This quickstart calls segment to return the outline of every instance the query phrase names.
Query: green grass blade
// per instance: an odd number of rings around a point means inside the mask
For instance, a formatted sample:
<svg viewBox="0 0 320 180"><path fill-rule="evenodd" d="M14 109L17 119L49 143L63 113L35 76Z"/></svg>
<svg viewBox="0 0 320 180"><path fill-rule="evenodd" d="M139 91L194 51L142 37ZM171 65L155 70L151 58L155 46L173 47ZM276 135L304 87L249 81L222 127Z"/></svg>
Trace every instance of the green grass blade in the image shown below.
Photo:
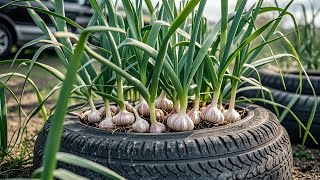
<svg viewBox="0 0 320 180"><path fill-rule="evenodd" d="M0 86L0 150L0 159L4 157L8 148L7 143L8 139L7 124L7 114L6 101L4 84L1 83Z"/></svg>
<svg viewBox="0 0 320 180"><path fill-rule="evenodd" d="M114 179L123 180L124 178L119 175L108 168L105 167L99 164L77 156L70 154L59 152L56 156L57 160L70 164L88 169L92 170L109 178Z"/></svg>

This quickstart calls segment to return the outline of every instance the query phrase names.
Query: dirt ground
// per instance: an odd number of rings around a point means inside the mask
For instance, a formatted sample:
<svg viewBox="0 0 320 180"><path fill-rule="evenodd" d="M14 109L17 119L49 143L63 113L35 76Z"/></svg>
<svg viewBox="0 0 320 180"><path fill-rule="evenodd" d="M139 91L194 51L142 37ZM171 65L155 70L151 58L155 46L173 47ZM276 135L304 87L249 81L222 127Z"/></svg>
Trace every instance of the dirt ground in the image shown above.
<svg viewBox="0 0 320 180"><path fill-rule="evenodd" d="M5 178L13 178L30 177L32 173L32 159L33 145L35 141L37 133L41 130L44 122L40 113L27 123L26 129L21 138L19 138L15 146L12 146L15 141L11 142L11 158L0 160L0 179ZM320 149L313 149L302 147L298 145L293 145L294 159L294 170L293 175L294 179L309 179L311 180L320 179ZM17 133L21 124L25 123L26 116L21 116L21 119L18 112L19 108L13 97L8 95L7 99L8 107L8 129L9 137L17 137ZM42 71L34 71L32 77L32 78L39 88L44 97L48 94L55 84L56 80L52 77L44 76ZM37 98L32 87L28 84L22 98L22 107L28 115L37 105ZM21 88L23 84L23 79L11 79L13 80L8 82L9 87L17 94L21 94ZM48 111L54 106L54 98L57 94L45 104ZM0 67L0 74L4 72L5 67ZM55 62L50 62L48 63L56 67Z"/></svg>

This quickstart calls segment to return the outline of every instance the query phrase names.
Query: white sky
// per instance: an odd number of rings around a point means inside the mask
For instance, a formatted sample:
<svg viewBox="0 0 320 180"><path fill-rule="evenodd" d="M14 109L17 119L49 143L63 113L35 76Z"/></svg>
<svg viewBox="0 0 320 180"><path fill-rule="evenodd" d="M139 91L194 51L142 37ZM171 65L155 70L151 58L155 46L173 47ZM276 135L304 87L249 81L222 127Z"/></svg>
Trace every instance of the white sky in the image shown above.
<svg viewBox="0 0 320 180"><path fill-rule="evenodd" d="M220 19L220 4L221 0L207 0L207 4L205 9L204 14L208 19L212 21L216 21ZM300 4L304 3L309 7L309 0L294 0L294 1L289 10L292 14L293 13L297 20L301 19L302 17L302 11L300 5ZM229 8L230 13L234 8L237 1L238 0L229 0L230 7ZM279 3L281 7L285 7L288 3L291 0L278 0L278 4ZM318 9L320 6L320 0L312 0L314 5L316 6L315 9ZM273 4L274 6L274 0L264 0L265 5L269 4ZM258 0L248 0L248 6L250 6L256 2L258 2ZM310 8L307 9L309 17L309 19L311 14L311 10ZM152 0L153 3L156 3L160 0ZM318 25L320 25L320 21L319 20L320 18L318 18Z"/></svg>

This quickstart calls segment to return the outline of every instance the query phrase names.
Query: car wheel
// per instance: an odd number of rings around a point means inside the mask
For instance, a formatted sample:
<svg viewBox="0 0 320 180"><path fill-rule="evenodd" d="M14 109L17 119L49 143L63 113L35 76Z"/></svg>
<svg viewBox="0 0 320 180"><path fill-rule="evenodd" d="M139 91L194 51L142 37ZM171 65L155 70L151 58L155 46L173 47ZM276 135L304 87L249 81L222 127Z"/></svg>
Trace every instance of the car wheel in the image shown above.
<svg viewBox="0 0 320 180"><path fill-rule="evenodd" d="M10 31L4 24L0 23L0 59L1 59L9 55L12 47L13 42L13 38L11 33Z"/></svg>

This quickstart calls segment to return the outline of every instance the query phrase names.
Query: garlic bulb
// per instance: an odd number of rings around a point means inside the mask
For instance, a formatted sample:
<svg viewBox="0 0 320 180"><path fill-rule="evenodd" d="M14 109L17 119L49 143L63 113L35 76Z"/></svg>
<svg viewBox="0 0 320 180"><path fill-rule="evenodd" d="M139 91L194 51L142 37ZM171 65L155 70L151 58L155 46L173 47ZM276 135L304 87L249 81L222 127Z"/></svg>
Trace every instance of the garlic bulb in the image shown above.
<svg viewBox="0 0 320 180"><path fill-rule="evenodd" d="M114 116L112 120L114 124L121 126L125 126L129 124L132 124L135 120L135 119L134 115L126 110L120 110L120 112L116 115Z"/></svg>
<svg viewBox="0 0 320 180"><path fill-rule="evenodd" d="M166 94L165 91L162 90L161 94L155 101L155 107L160 109L160 108L165 111L169 111L173 109L173 102L170 100L166 98Z"/></svg>
<svg viewBox="0 0 320 180"><path fill-rule="evenodd" d="M198 125L199 124L201 120L200 117L200 113L198 109L198 108L193 107L187 114L194 123L196 125Z"/></svg>
<svg viewBox="0 0 320 180"><path fill-rule="evenodd" d="M108 129L106 130L111 129L114 127L114 123L112 121L112 117L107 117L99 123L99 128L104 129Z"/></svg>
<svg viewBox="0 0 320 180"><path fill-rule="evenodd" d="M139 104L137 104L135 108L138 112L140 115L145 116L149 115L150 113L149 107L146 101L142 98L142 99Z"/></svg>
<svg viewBox="0 0 320 180"><path fill-rule="evenodd" d="M114 115L118 113L120 109L119 110L116 106L112 105L111 104L110 109L111 111Z"/></svg>
<svg viewBox="0 0 320 180"><path fill-rule="evenodd" d="M91 112L88 116L88 121L91 123L96 123L101 121L100 113L98 111L94 110L95 111L91 111Z"/></svg>
<svg viewBox="0 0 320 180"><path fill-rule="evenodd" d="M200 113L200 118L203 120L214 123L219 123L224 121L224 116L222 112L218 109L216 104L210 104L209 106Z"/></svg>
<svg viewBox="0 0 320 180"><path fill-rule="evenodd" d="M135 108L134 108L129 104L127 104L127 108L129 108L133 110L136 121L132 124L133 131L141 133L147 132L148 131L150 126L148 122L140 117L139 114Z"/></svg>
<svg viewBox="0 0 320 180"><path fill-rule="evenodd" d="M124 103L126 103L126 107L127 111L131 112L129 113L134 113L134 109L135 111L134 107L127 102Z"/></svg>
<svg viewBox="0 0 320 180"><path fill-rule="evenodd" d="M150 128L150 133L161 133L165 131L166 131L166 129L165 125L159 122L155 122L157 123L151 125Z"/></svg>
<svg viewBox="0 0 320 180"><path fill-rule="evenodd" d="M97 111L103 116L107 115L106 114L106 110L104 106L103 106Z"/></svg>
<svg viewBox="0 0 320 180"><path fill-rule="evenodd" d="M234 109L229 109L223 113L225 121L230 122L235 122L241 120L241 115Z"/></svg>
<svg viewBox="0 0 320 180"><path fill-rule="evenodd" d="M190 117L185 113L179 112L181 113L174 114L169 117L167 121L167 123L168 127L175 131L189 131L194 129L194 124Z"/></svg>
<svg viewBox="0 0 320 180"><path fill-rule="evenodd" d="M139 117L138 119L136 116L136 120L132 125L133 131L141 133L147 132L148 131L150 126L148 122L145 120Z"/></svg>

